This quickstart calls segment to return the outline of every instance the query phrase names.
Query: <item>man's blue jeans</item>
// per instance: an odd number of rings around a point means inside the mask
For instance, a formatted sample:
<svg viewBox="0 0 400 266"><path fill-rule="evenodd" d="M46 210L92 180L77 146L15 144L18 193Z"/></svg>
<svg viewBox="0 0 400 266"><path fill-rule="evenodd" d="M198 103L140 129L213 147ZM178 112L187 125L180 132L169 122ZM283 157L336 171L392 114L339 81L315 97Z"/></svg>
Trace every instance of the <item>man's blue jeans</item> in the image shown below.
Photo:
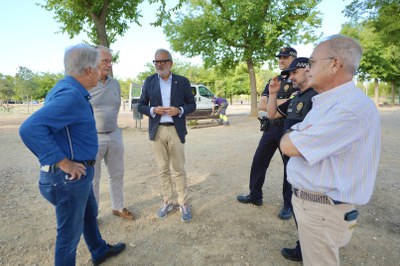
<svg viewBox="0 0 400 266"><path fill-rule="evenodd" d="M92 189L92 183L94 171L94 167L86 167L87 176L83 176L78 180L70 181L66 180L66 173L59 169L53 169L49 172L40 171L39 188L41 193L49 202L55 206L57 222L57 235L55 251L55 265L75 265L76 255L76 250L82 233L94 261L103 256L109 249L106 243L102 238L98 228L97 218L98 207Z"/></svg>

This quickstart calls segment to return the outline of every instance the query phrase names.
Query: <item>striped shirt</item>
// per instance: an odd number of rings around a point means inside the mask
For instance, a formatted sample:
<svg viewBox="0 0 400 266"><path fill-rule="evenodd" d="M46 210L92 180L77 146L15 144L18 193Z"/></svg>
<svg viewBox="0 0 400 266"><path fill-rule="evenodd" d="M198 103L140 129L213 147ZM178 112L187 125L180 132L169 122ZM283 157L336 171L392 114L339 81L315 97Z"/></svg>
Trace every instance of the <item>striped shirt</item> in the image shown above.
<svg viewBox="0 0 400 266"><path fill-rule="evenodd" d="M375 105L360 89L356 88L354 82L350 81L326 92L313 97L313 107L306 117L302 122L292 126L293 132L288 136L302 155L291 157L287 167L288 181L297 189L325 194L334 200L357 205L366 204L371 198L375 182L380 152L380 122L379 113Z"/></svg>

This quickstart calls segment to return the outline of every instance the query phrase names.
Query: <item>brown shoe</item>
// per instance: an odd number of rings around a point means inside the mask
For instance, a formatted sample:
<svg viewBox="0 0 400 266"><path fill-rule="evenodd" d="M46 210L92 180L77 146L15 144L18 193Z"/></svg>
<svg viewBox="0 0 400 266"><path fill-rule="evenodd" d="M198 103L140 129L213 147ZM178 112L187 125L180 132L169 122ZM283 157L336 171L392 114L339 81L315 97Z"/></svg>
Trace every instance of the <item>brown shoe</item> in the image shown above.
<svg viewBox="0 0 400 266"><path fill-rule="evenodd" d="M132 220L134 220L134 217L132 213L130 212L125 208L123 208L122 212L121 212L117 210L112 210L113 215L119 216L125 219Z"/></svg>

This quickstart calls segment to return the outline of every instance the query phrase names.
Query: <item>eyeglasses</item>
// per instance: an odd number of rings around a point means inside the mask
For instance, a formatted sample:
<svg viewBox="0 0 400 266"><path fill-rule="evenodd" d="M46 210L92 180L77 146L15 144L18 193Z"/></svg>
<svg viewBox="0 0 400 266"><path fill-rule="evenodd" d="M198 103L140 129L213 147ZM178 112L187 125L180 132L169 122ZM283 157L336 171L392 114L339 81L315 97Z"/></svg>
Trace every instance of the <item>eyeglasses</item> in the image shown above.
<svg viewBox="0 0 400 266"><path fill-rule="evenodd" d="M165 59L167 60L154 60L152 61L154 65L155 65L159 64L164 65L168 62L173 61L169 59Z"/></svg>
<svg viewBox="0 0 400 266"><path fill-rule="evenodd" d="M110 64L112 63L112 60L107 59L103 59L102 58L101 63Z"/></svg>
<svg viewBox="0 0 400 266"><path fill-rule="evenodd" d="M309 68L311 68L313 64L317 62L317 61L324 60L332 60L336 57L325 57L327 58L322 58L316 59L310 58L309 62L308 63Z"/></svg>

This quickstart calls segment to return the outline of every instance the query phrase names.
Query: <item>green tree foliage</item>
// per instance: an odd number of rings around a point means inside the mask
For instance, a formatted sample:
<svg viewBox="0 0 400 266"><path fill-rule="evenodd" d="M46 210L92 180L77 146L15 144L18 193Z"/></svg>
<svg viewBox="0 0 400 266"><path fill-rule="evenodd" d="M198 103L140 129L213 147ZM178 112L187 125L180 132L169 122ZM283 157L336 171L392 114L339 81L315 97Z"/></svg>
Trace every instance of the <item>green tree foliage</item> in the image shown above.
<svg viewBox="0 0 400 266"><path fill-rule="evenodd" d="M116 41L117 36L123 36L125 32L129 29L129 24L134 23L140 25L139 20L141 16L138 6L145 0L66 0L62 1L58 0L46 0L44 4L37 4L40 6L55 13L55 18L61 25L61 32L66 33L72 38L82 32L86 32L92 43L102 45L108 47ZM169 16L169 12L173 12L181 6L182 0L171 10L166 10L166 0L149 0L150 4L156 3L160 4L156 12L156 21L152 24L160 25L161 21Z"/></svg>
<svg viewBox="0 0 400 266"><path fill-rule="evenodd" d="M32 95L33 100L34 99L44 99L50 89L54 87L54 86L59 80L63 78L64 75L62 73L58 73L54 74L55 73L44 72L46 73L42 73L34 75L33 79L36 84L37 84L37 88Z"/></svg>
<svg viewBox="0 0 400 266"><path fill-rule="evenodd" d="M35 75L36 75L33 71L28 68L20 66L15 76L15 82L14 84L17 97L19 100L23 100L27 98L30 98L36 95L36 90L38 89L38 85L35 80Z"/></svg>
<svg viewBox="0 0 400 266"><path fill-rule="evenodd" d="M136 83L140 84L144 84L143 83L147 77L152 75L156 73L155 71L154 64L150 63L147 63L144 68L145 70L139 73L136 78L138 82ZM173 71L175 74L175 70L173 67ZM175 61L174 63L174 68L175 66Z"/></svg>
<svg viewBox="0 0 400 266"><path fill-rule="evenodd" d="M130 85L132 82L135 83L133 79L131 78L125 79L125 80L116 78L119 81L121 89L121 97L123 97L125 99L129 99L129 95Z"/></svg>
<svg viewBox="0 0 400 266"><path fill-rule="evenodd" d="M212 92L218 96L230 98L233 95L250 95L251 89L246 64L242 62L233 69L207 68L201 66L193 65L185 61L175 60L173 67L172 72L186 77L194 84L202 84L207 86ZM260 95L269 79L279 74L275 71L261 69L256 66L255 70L258 87L257 88L257 94ZM155 73L154 65L149 62L146 66L146 70L138 74L137 78L132 80L135 84L142 84L147 77Z"/></svg>
<svg viewBox="0 0 400 266"><path fill-rule="evenodd" d="M359 41L363 49L363 55L360 63L358 76L364 80L371 78L383 78L387 76L388 70L390 66L388 62L384 57L385 49L385 45L380 38L380 36L374 32L369 23L360 24L348 23L344 24L341 33L348 36L355 38Z"/></svg>
<svg viewBox="0 0 400 266"><path fill-rule="evenodd" d="M392 84L391 101L394 105L395 91L396 84L400 78L400 56L398 52L400 48L400 0L354 0L346 7L345 14L349 17L367 27L374 39L379 39L380 45L375 47L375 51L379 51L383 60L376 63L381 65L384 70L378 72L382 72L375 78L386 81ZM369 56L365 51L363 56ZM372 75L376 74L375 70Z"/></svg>
<svg viewBox="0 0 400 266"><path fill-rule="evenodd" d="M316 10L316 6L321 0L287 0L283 1L263 0L244 1L240 0L190 0L184 13L178 13L176 17L164 24L164 31L173 49L190 57L201 55L207 67L214 66L233 69L241 62L246 62L251 88L251 116L257 116L257 88L255 74L255 67L273 59L277 51L284 45L316 41L315 29L321 25L319 14Z"/></svg>
<svg viewBox="0 0 400 266"><path fill-rule="evenodd" d="M264 90L266 85L270 79L280 74L280 70L279 72L274 70L266 69L260 69L258 73L256 71L257 87L257 92L260 96Z"/></svg>
<svg viewBox="0 0 400 266"><path fill-rule="evenodd" d="M16 100L25 101L32 99L39 100L44 98L48 92L64 75L61 73L53 74L55 73L38 73L34 72L28 68L20 66L18 71L14 77L10 76L5 76L0 73L0 99L10 99L12 98Z"/></svg>
<svg viewBox="0 0 400 266"><path fill-rule="evenodd" d="M350 23L344 24L341 33L354 38L358 40L363 48L363 54L358 71L359 77L360 79L365 80L374 79L375 89L375 101L377 105L379 102L379 78L384 78L388 72L389 64L384 57L384 45L379 37L379 35L375 33L368 22L364 22L363 24L352 24Z"/></svg>
<svg viewBox="0 0 400 266"><path fill-rule="evenodd" d="M353 0L346 8L344 12L346 16L351 18L356 21L360 21L369 20L371 24L375 31L380 33L383 42L388 44L392 44L400 46L400 0Z"/></svg>
<svg viewBox="0 0 400 266"><path fill-rule="evenodd" d="M251 89L247 67L246 63L241 62L233 69L227 69L213 68L218 78L215 82L215 91L216 95L227 98L231 98L234 95L243 95L241 94L250 95L251 93ZM256 66L255 70L257 73L258 69Z"/></svg>
<svg viewBox="0 0 400 266"><path fill-rule="evenodd" d="M8 75L4 75L0 73L0 101L8 100L13 98L15 94L13 83L14 83L14 79L13 77Z"/></svg>
<svg viewBox="0 0 400 266"><path fill-rule="evenodd" d="M206 68L202 66L193 65L184 61L178 60L174 62L173 72L188 77L191 83L204 84L214 93L218 96L229 98L235 95L250 95L250 86L247 74L246 63L239 64L235 69L228 69ZM40 101L46 96L48 92L59 80L63 78L63 73L36 73L25 67L21 67L19 73L14 77L0 74L0 101L9 99L26 101L32 99ZM135 78L122 79L117 78L121 86L122 98L129 99L129 91L131 83L142 85L145 78L155 73L154 65L149 63L147 66L147 70L141 73ZM260 69L257 66L255 69L258 86L257 90L258 96L262 92L267 81L279 73L270 70Z"/></svg>
<svg viewBox="0 0 400 266"><path fill-rule="evenodd" d="M400 55L399 51L400 47L396 45L392 44L391 44L387 46L386 47L384 55L384 56L389 63L390 64L390 68L386 76L385 81L391 83L391 103L393 106L395 102L396 86L399 88L398 92L399 98L399 103L400 105L400 81Z"/></svg>
<svg viewBox="0 0 400 266"><path fill-rule="evenodd" d="M184 76L188 78L190 82L195 84L197 83L201 83L205 85L209 85L215 81L215 76L212 70L205 69L203 66L199 66L193 65L187 62L179 60L174 60L172 72L176 74ZM148 76L152 75L156 72L154 66L151 62L145 65L145 71L139 73L135 83L142 84Z"/></svg>
<svg viewBox="0 0 400 266"><path fill-rule="evenodd" d="M379 85L379 95L386 98L386 97L390 97L391 88L389 84L385 82L380 82ZM374 82L369 82L366 87L367 91L367 95L374 95L375 91L375 86Z"/></svg>

